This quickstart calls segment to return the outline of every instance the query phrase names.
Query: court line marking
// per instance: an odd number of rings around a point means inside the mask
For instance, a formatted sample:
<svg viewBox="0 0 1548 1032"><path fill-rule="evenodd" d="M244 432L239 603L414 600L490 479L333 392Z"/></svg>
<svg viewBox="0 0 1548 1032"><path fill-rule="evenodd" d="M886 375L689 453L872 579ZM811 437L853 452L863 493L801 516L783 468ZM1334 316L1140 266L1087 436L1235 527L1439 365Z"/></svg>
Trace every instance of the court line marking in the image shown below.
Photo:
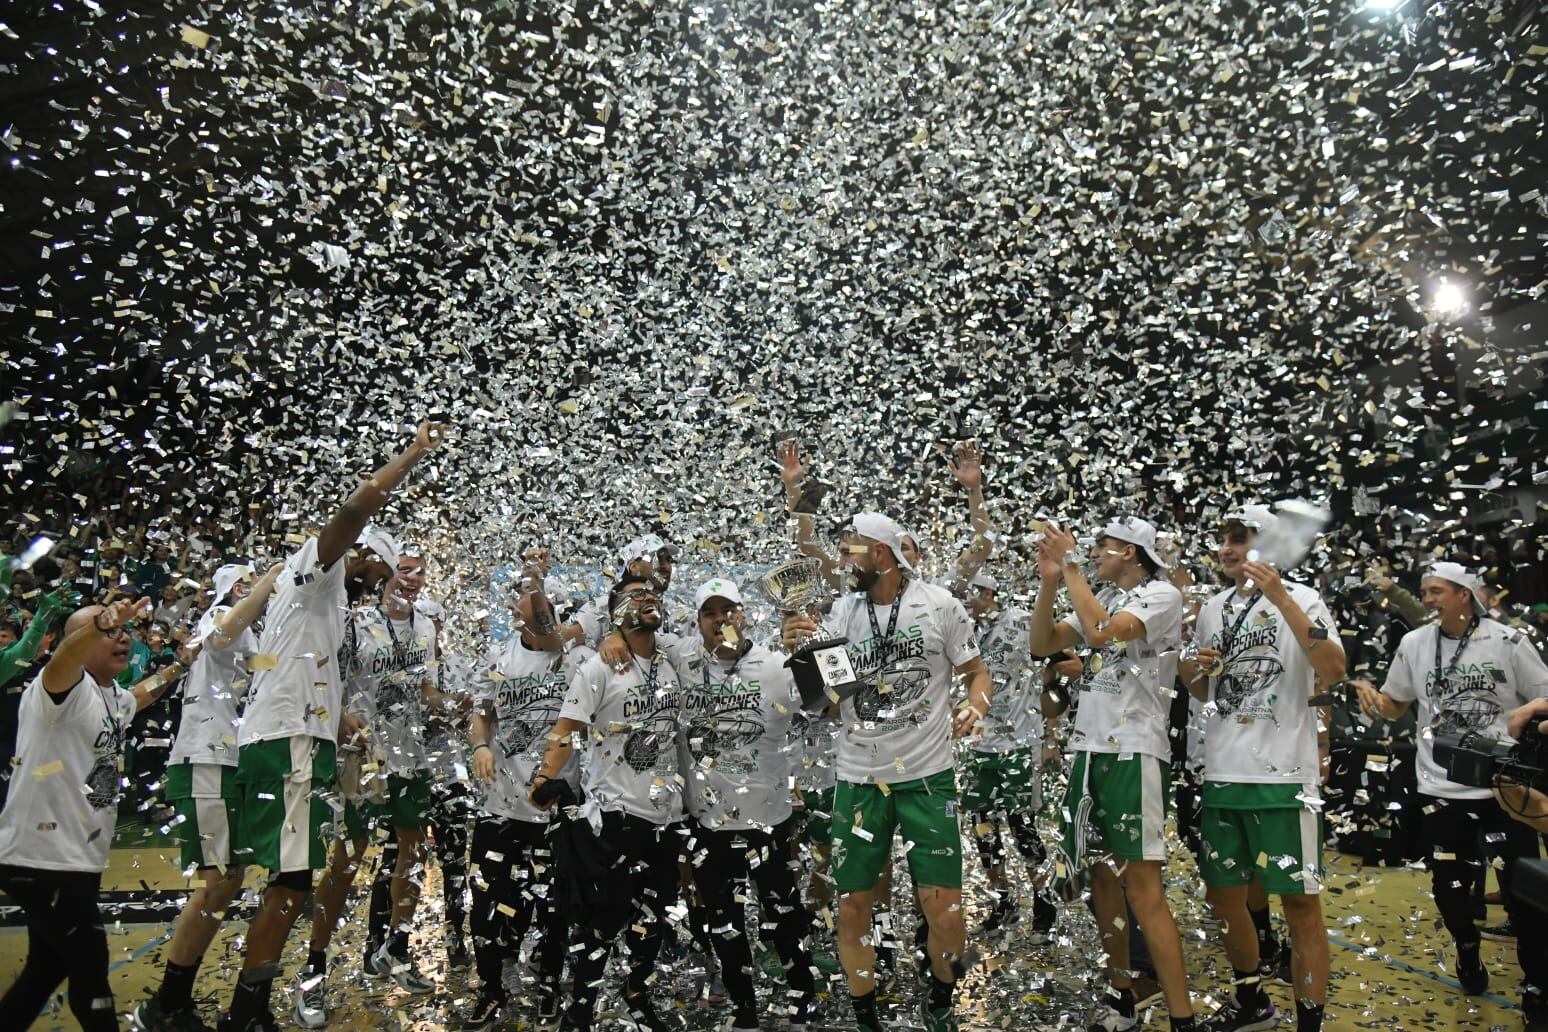
<svg viewBox="0 0 1548 1032"><path fill-rule="evenodd" d="M1462 989L1460 983L1453 979L1409 964L1401 960L1376 953L1367 952L1375 948L1362 946L1345 940L1338 936L1329 934L1329 941L1349 950L1356 952L1369 959L1375 959L1388 966L1437 982L1455 990L1460 993ZM1508 1010L1521 1011L1520 1005L1503 998L1493 993L1485 993L1477 997Z"/></svg>
<svg viewBox="0 0 1548 1032"><path fill-rule="evenodd" d="M128 957L117 960L110 964L109 973L115 972L125 966L138 960L155 948L170 941L173 932L169 929L135 950Z"/></svg>

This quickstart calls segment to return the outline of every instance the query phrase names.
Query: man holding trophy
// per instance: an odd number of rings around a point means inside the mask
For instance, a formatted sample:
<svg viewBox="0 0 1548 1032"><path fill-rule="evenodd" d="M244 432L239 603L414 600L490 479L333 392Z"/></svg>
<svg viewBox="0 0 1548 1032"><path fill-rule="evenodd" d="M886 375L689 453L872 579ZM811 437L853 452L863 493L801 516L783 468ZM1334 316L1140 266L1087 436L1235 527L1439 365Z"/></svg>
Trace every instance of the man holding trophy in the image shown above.
<svg viewBox="0 0 1548 1032"><path fill-rule="evenodd" d="M944 589L920 581L903 556L902 532L896 521L876 513L861 513L842 534L839 564L851 593L840 599L822 624L781 601L783 644L797 653L791 662L806 705L821 705L809 674L803 679L800 656L811 655L829 702L838 702L844 728L837 749L837 787L833 811L833 862L839 900L839 946L859 1029L876 1032L883 1028L876 1011L874 956L870 928L876 882L890 856L893 833L900 829L927 927L932 986L923 1012L927 1030L957 1029L953 995L966 943L961 901L962 869L952 739L966 735L983 721L993 687L964 607ZM843 662L826 660L836 639L848 639L845 656L854 675L846 684L832 684L849 675ZM953 713L951 697L953 671L964 677L968 701ZM814 634L825 640L804 650L799 646Z"/></svg>

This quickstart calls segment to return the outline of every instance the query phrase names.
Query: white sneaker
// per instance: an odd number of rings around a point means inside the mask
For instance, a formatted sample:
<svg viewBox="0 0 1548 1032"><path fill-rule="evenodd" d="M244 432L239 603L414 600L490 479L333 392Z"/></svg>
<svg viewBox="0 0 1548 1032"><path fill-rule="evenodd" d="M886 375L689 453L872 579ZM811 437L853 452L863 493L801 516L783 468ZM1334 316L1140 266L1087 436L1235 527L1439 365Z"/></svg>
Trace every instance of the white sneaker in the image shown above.
<svg viewBox="0 0 1548 1032"><path fill-rule="evenodd" d="M325 1028L329 1022L323 988L324 976L311 973L305 970L298 973L289 991L293 1000L293 1018L296 1024L304 1028L313 1029Z"/></svg>
<svg viewBox="0 0 1548 1032"><path fill-rule="evenodd" d="M388 944L384 943L371 958L371 965L374 970L391 976L399 988L411 994L418 995L434 992L435 984L421 976L410 959L400 959L390 954Z"/></svg>
<svg viewBox="0 0 1548 1032"><path fill-rule="evenodd" d="M1126 1017L1104 1001L1097 1008L1088 1027L1088 1032L1127 1032L1139 1027L1138 1017Z"/></svg>

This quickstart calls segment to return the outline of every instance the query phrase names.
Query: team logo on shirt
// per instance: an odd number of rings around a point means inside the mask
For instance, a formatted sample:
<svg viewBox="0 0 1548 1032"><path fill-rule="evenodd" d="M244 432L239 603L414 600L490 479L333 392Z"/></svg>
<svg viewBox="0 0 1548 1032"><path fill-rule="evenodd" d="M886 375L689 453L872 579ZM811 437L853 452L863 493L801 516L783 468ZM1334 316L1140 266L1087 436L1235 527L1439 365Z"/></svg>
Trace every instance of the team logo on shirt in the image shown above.
<svg viewBox="0 0 1548 1032"><path fill-rule="evenodd" d="M633 771L640 774L651 772L664 776L677 774L676 739L679 726L680 700L677 695L677 687L674 683L665 689L646 685L631 690L630 697L624 704L624 716L629 722L630 731L623 746L623 758Z"/></svg>
<svg viewBox="0 0 1548 1032"><path fill-rule="evenodd" d="M124 729L109 716L105 716L95 743L96 757L92 767L86 778L87 802L95 810L101 810L116 806L119 798L120 776L118 759L122 752L124 739Z"/></svg>
<svg viewBox="0 0 1548 1032"><path fill-rule="evenodd" d="M877 674L862 681L864 687L852 698L857 720L875 724L880 730L892 730L925 722L928 712L916 712L915 704L924 696L929 685L931 674L928 664L921 659L891 661Z"/></svg>
<svg viewBox="0 0 1548 1032"><path fill-rule="evenodd" d="M687 744L696 762L712 761L715 771L732 775L745 775L756 769L756 756L744 751L764 736L765 730L762 711L762 691L759 682L743 682L740 678L712 686L708 692L697 686L692 687L684 696Z"/></svg>
<svg viewBox="0 0 1548 1032"><path fill-rule="evenodd" d="M500 680L495 686L496 706L500 743L506 757L526 754L539 740L544 738L557 721L562 707L566 685L562 676L547 673Z"/></svg>
<svg viewBox="0 0 1548 1032"><path fill-rule="evenodd" d="M1504 674L1491 660L1480 663L1459 663L1449 668L1437 685L1434 670L1429 671L1425 677L1438 712L1433 725L1433 734L1481 731L1491 727L1503 708L1495 692L1499 684L1504 681Z"/></svg>
<svg viewBox="0 0 1548 1032"><path fill-rule="evenodd" d="M1225 660L1225 668L1216 685L1215 701L1218 714L1223 717L1239 714L1267 717L1271 716L1274 693L1285 669L1278 653L1279 624L1264 612L1261 617L1268 622L1248 627L1230 641L1230 653Z"/></svg>

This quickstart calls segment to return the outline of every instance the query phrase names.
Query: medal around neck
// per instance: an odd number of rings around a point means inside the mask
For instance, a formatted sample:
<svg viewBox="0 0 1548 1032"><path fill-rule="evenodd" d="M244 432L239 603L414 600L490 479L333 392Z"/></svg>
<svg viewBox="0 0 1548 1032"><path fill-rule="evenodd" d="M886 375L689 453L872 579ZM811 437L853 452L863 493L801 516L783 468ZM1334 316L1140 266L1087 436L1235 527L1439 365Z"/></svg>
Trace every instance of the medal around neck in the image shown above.
<svg viewBox="0 0 1548 1032"><path fill-rule="evenodd" d="M785 665L790 669L801 698L803 709L817 712L854 694L860 688L846 650L848 639L843 637L823 639L813 637L800 642ZM812 607L824 597L826 590L820 575L820 563L816 558L802 557L787 561L765 572L758 580L759 591L782 613L811 612Z"/></svg>

